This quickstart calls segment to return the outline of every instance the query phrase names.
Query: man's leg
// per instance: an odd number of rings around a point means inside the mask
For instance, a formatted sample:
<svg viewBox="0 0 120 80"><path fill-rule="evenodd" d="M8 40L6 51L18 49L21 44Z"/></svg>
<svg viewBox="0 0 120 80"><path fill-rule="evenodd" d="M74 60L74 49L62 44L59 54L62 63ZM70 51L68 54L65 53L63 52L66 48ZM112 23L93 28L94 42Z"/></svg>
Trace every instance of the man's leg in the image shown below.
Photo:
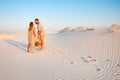
<svg viewBox="0 0 120 80"><path fill-rule="evenodd" d="M41 49L39 50L43 50L44 48L44 36L41 36Z"/></svg>

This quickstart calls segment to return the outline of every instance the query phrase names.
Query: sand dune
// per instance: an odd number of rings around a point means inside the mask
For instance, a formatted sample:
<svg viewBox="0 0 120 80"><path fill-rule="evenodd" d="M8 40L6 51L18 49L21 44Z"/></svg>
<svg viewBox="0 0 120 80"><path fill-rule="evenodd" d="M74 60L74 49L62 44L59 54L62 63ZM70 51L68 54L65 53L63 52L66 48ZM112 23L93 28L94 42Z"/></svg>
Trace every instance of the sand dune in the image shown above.
<svg viewBox="0 0 120 80"><path fill-rule="evenodd" d="M27 42L27 35L26 33L17 35L17 37L13 39L1 39L0 42L1 42L0 47L0 55L1 53L0 60L0 80L120 80L120 36L119 34L115 34L109 30L114 29L111 27L105 27L107 28L103 28L91 31L92 30L84 30L60 33L56 34L50 34L46 35L45 44L45 51L41 52L38 51L38 48L34 48L34 54L30 54L26 52Z"/></svg>
<svg viewBox="0 0 120 80"><path fill-rule="evenodd" d="M115 24L111 26L111 32L114 33L120 33L120 24Z"/></svg>
<svg viewBox="0 0 120 80"><path fill-rule="evenodd" d="M75 28L69 27L67 27L59 31L59 33L70 32L75 31L79 31L90 30L88 31L92 30L95 30L95 28L92 28L80 26L80 27Z"/></svg>
<svg viewBox="0 0 120 80"><path fill-rule="evenodd" d="M71 27L67 27L61 30L60 29L60 33L72 31L74 29Z"/></svg>
<svg viewBox="0 0 120 80"><path fill-rule="evenodd" d="M0 34L0 39L4 39L15 38L16 36L12 34L8 34L4 33L5 34Z"/></svg>
<svg viewBox="0 0 120 80"><path fill-rule="evenodd" d="M115 27L117 27L115 26L120 27L120 24L113 24L110 26Z"/></svg>

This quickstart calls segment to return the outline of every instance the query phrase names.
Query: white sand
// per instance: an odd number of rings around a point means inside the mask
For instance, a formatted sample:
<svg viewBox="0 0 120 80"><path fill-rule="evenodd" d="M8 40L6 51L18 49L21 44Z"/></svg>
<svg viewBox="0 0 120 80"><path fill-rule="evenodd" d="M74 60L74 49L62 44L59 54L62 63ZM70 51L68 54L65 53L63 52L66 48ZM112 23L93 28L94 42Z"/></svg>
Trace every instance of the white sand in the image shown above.
<svg viewBox="0 0 120 80"><path fill-rule="evenodd" d="M37 47L34 50L34 54L30 54L26 52L27 42L27 35L26 33L22 34L17 34L17 37L13 39L1 39L0 42L0 80L120 80L120 34L115 34L110 32L111 27L106 27L108 28L104 28L91 31L87 30L88 31L83 31L67 32L56 34L50 35L52 34L46 35L45 44L46 48L44 52L39 52Z"/></svg>

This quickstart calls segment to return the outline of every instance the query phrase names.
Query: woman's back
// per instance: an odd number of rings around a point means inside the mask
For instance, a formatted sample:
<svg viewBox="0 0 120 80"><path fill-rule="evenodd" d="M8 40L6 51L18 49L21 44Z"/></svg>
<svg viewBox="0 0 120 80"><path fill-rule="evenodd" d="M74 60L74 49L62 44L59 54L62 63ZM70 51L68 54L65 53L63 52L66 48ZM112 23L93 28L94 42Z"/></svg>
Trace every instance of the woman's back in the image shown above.
<svg viewBox="0 0 120 80"><path fill-rule="evenodd" d="M32 30L29 30L28 28L28 43L30 43L34 44L35 42L35 38L34 31L35 33L35 28L34 26Z"/></svg>

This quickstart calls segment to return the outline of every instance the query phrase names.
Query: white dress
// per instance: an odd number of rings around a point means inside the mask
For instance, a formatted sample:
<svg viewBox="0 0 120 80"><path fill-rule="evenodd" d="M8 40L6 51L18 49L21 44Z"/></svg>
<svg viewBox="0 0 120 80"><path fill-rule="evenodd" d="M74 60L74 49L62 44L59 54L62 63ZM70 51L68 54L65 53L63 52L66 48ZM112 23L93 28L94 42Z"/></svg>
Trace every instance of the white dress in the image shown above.
<svg viewBox="0 0 120 80"><path fill-rule="evenodd" d="M35 34L34 36L35 27L32 29L34 30L28 31L28 43L33 44L35 43Z"/></svg>

